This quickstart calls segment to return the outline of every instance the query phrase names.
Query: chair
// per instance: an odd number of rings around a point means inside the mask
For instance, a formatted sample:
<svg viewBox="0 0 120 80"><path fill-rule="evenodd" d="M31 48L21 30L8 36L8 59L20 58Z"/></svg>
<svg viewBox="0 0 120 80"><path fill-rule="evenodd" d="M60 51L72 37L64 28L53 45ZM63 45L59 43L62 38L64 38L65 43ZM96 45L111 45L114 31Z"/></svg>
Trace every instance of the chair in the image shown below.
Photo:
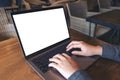
<svg viewBox="0 0 120 80"><path fill-rule="evenodd" d="M101 12L105 12L113 10L111 8L111 0L99 0L100 4L100 8Z"/></svg>
<svg viewBox="0 0 120 80"><path fill-rule="evenodd" d="M30 10L31 8L29 3L24 0L23 1L23 5L24 5L26 10Z"/></svg>
<svg viewBox="0 0 120 80"><path fill-rule="evenodd" d="M30 4L31 9L35 9L42 8L43 5L48 4L44 1L40 0L24 0Z"/></svg>
<svg viewBox="0 0 120 80"><path fill-rule="evenodd" d="M99 0L86 0L87 2L87 6L88 12L99 12L100 11L100 7Z"/></svg>
<svg viewBox="0 0 120 80"><path fill-rule="evenodd" d="M112 0L112 6L116 7L120 7L120 0Z"/></svg>
<svg viewBox="0 0 120 80"><path fill-rule="evenodd" d="M112 6L113 0L99 0L100 4L100 10L101 12L105 12L110 11L114 9L120 9L120 6L116 7L118 6Z"/></svg>
<svg viewBox="0 0 120 80"><path fill-rule="evenodd" d="M50 0L51 5L49 6L54 6L65 5L67 3L75 1L76 0L55 0L57 1Z"/></svg>
<svg viewBox="0 0 120 80"><path fill-rule="evenodd" d="M88 6L87 4L88 2L80 0L78 0L78 1L70 3L67 4L68 11L70 18L70 24L71 28L77 31L78 31L90 36L93 36L94 34L95 25L93 23L91 26L91 32L93 32L89 35L89 22L86 21L86 17L88 17L94 15L99 14L97 10L97 12L92 12L92 10L90 7L91 10L89 10L91 12L88 12ZM96 36L99 36L108 31L105 30L107 29L101 28L103 29L99 28L97 30ZM102 29L102 33L101 31Z"/></svg>
<svg viewBox="0 0 120 80"><path fill-rule="evenodd" d="M27 2L31 4L39 5L44 4L47 2L40 0L24 0Z"/></svg>
<svg viewBox="0 0 120 80"><path fill-rule="evenodd" d="M87 11L88 13L87 8L87 2L85 1L78 0L78 1L70 3L67 4L68 11L70 18L70 24L71 28L75 30L83 33L87 35L89 35L89 23L88 21L87 23L85 18L87 17ZM94 23L93 26L94 28ZM93 27L92 29L94 29Z"/></svg>
<svg viewBox="0 0 120 80"><path fill-rule="evenodd" d="M87 17L95 15L100 13L100 7L99 0L86 0L87 2Z"/></svg>

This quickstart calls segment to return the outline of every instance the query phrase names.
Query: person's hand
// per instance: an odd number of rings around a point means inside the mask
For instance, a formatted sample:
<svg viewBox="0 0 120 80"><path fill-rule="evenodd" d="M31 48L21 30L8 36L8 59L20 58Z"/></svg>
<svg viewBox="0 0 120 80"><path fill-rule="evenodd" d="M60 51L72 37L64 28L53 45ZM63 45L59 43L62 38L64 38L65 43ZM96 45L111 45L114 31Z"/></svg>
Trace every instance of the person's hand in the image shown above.
<svg viewBox="0 0 120 80"><path fill-rule="evenodd" d="M52 56L54 57L48 60L51 62L51 63L47 66L52 67L56 69L67 79L75 72L79 69L79 67L75 61L69 56L67 54L63 53L64 54L58 54L54 56Z"/></svg>
<svg viewBox="0 0 120 80"><path fill-rule="evenodd" d="M82 50L80 51L72 51L72 54L76 55L87 56L100 55L102 55L102 47L98 46L94 46L86 43L82 41L73 41L69 44L68 45L66 48L67 48L66 51L68 51L73 48L79 48Z"/></svg>

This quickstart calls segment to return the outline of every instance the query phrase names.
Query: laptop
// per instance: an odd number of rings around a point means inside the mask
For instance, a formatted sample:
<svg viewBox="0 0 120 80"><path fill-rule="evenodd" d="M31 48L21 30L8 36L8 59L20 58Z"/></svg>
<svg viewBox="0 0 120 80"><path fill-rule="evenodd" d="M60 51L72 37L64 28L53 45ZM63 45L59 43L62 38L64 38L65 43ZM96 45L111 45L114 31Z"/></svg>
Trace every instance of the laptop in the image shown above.
<svg viewBox="0 0 120 80"><path fill-rule="evenodd" d="M70 43L71 39L69 34L68 25L67 27L66 13L63 6L58 6L60 7L54 7L42 9L37 10L25 11L13 13L11 14L13 21L13 22L15 26L16 32L18 36L19 41L23 52L26 60L29 65L34 69L43 80L65 80L65 79L58 71L53 68L49 68L48 66L49 62L49 58L50 58L59 53L65 53L71 56L71 52L66 52L66 46Z"/></svg>

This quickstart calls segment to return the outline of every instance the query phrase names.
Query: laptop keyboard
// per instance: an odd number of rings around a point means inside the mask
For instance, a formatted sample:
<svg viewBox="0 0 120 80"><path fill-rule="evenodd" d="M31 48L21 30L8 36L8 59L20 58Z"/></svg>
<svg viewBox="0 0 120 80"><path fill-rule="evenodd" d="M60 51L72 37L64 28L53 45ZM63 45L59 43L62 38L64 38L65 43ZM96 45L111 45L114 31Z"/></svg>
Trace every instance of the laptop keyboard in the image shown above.
<svg viewBox="0 0 120 80"><path fill-rule="evenodd" d="M75 50L80 51L80 49L76 48L74 48L70 50L67 52L66 51L66 46L69 44L67 43L61 46L56 49L50 51L45 54L43 54L43 55L33 59L32 62L44 73L48 71L49 69L48 65L49 63L49 58L51 58L55 55L59 53L67 53L70 57L72 55L71 52Z"/></svg>
<svg viewBox="0 0 120 80"><path fill-rule="evenodd" d="M62 46L61 46L56 49L52 50L45 54L43 54L43 55L33 59L32 62L44 73L48 71L49 67L48 66L49 62L49 58L51 58L55 55L59 53L63 53L66 52L66 48L67 44L66 44Z"/></svg>

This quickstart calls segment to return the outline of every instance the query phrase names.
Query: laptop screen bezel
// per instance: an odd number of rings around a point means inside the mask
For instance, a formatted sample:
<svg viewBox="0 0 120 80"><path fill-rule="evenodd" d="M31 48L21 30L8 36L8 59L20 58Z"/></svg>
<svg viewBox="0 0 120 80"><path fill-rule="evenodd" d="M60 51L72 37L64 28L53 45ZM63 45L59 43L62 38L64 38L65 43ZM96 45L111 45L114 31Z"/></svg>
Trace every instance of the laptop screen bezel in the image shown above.
<svg viewBox="0 0 120 80"><path fill-rule="evenodd" d="M55 47L55 46L67 41L71 39L70 36L69 32L70 34L69 30L69 28L68 24L69 26L69 21L67 19L67 12L64 7L65 6L59 6L55 7L43 8L42 9L28 10L24 11L16 12L11 13L11 15L15 29L17 35L20 45L21 48L23 52L25 58L28 59L32 58L32 57L37 55L41 53L46 51L47 50L48 50L53 47ZM22 43L21 39L19 35L19 33L16 26L13 16L14 15L28 13L33 12L42 11L54 9L58 9L59 8L63 8L65 16L67 26L68 30L69 38L66 38L66 39L54 44L43 49L31 54L27 56L26 57L25 53Z"/></svg>

